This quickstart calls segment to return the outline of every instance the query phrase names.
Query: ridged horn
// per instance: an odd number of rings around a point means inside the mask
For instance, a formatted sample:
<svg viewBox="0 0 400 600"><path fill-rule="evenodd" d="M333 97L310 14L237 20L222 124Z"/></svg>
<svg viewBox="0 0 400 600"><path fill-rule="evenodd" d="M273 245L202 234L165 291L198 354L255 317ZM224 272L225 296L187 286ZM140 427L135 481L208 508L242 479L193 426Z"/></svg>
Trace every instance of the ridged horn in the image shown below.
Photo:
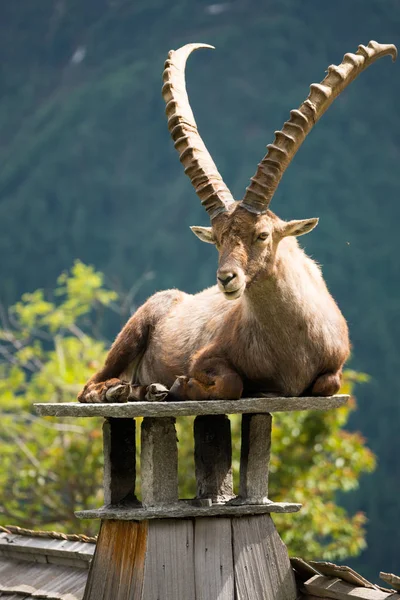
<svg viewBox="0 0 400 600"><path fill-rule="evenodd" d="M267 146L268 152L259 165L256 173L247 189L241 205L251 212L262 214L266 212L273 195L286 169L307 135L315 124L338 96L361 72L378 59L391 54L393 61L397 59L397 48L391 44L380 44L374 41L370 41L367 47L360 44L355 54L349 53L344 56L342 63L338 66L332 65L328 67L327 74L321 83L310 85L310 94L297 111L292 109L290 119L284 123L283 128L275 133L275 141Z"/></svg>
<svg viewBox="0 0 400 600"><path fill-rule="evenodd" d="M227 211L234 200L229 190L225 185L219 172L200 136L188 99L185 81L185 65L190 54L195 50L201 48L213 48L213 46L202 44L188 44L175 51L170 50L163 74L163 83L162 94L166 104L166 112L168 120L168 127L181 161L185 168L185 172L189 177L203 205L212 219L221 213Z"/></svg>

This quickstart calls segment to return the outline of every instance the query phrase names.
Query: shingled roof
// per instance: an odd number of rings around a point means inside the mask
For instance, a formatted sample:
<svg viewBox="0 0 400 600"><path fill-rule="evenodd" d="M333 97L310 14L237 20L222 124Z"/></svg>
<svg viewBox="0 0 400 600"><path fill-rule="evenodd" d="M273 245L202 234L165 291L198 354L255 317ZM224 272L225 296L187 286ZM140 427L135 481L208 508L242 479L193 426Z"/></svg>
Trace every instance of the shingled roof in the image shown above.
<svg viewBox="0 0 400 600"><path fill-rule="evenodd" d="M68 535L52 532L33 531L9 526L5 528L0 527L0 600L33 600L39 598L50 600L82 600L84 592L90 562L95 550L95 538L77 535Z"/></svg>
<svg viewBox="0 0 400 600"><path fill-rule="evenodd" d="M50 600L82 600L87 578L89 565L95 550L96 539L80 535L68 535L60 533L27 530L17 527L10 526L6 528L0 527L0 600L35 600L39 598ZM291 562L295 576L299 594L298 598L302 600L316 600L320 598L330 598L334 600L400 600L400 578L393 574L381 573L381 578L388 584L397 589L389 589L373 584L347 566L338 566L329 562L305 561L300 558L292 558Z"/></svg>
<svg viewBox="0 0 400 600"><path fill-rule="evenodd" d="M400 600L400 593L394 589L389 589L373 584L347 566L338 566L330 562L305 561L300 558L292 558L291 563L295 574L297 587L301 600L316 600L316 598L330 598L334 600ZM398 586L400 578L392 574L380 573L381 578L394 587Z"/></svg>

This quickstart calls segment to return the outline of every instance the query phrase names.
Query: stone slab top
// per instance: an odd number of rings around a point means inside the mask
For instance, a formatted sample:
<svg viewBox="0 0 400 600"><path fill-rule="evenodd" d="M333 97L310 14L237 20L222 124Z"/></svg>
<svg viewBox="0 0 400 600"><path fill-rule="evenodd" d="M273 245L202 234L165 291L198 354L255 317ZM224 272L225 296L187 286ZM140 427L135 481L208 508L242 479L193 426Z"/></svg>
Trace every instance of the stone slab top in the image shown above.
<svg viewBox="0 0 400 600"><path fill-rule="evenodd" d="M265 504L254 504L232 505L228 503L220 504L215 504L211 506L191 506L181 501L179 501L174 504L170 505L136 508L111 506L88 510L76 511L75 516L81 519L85 519L140 520L171 518L216 517L238 517L247 515L277 513L294 513L300 510L302 505L298 503L280 502L272 502Z"/></svg>
<svg viewBox="0 0 400 600"><path fill-rule="evenodd" d="M329 397L272 397L243 398L234 400L180 401L149 402L115 403L103 403L89 404L73 402L67 403L37 403L33 405L40 416L72 417L95 417L118 418L153 417L171 417L205 415L259 413L285 412L311 410L319 410L323 411L340 407L348 403L349 395L336 395Z"/></svg>

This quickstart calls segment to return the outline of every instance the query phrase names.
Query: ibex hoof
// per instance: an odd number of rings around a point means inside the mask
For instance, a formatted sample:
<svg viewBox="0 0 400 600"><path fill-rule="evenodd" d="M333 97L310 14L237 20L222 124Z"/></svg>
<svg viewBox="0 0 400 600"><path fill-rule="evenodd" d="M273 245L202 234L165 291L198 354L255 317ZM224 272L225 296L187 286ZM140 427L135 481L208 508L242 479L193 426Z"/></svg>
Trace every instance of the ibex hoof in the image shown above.
<svg viewBox="0 0 400 600"><path fill-rule="evenodd" d="M131 391L131 387L128 383L120 382L111 386L106 390L105 395L105 401L112 403L120 403L127 402Z"/></svg>
<svg viewBox="0 0 400 600"><path fill-rule="evenodd" d="M163 384L155 383L148 386L145 397L146 401L164 401L168 395L169 391Z"/></svg>
<svg viewBox="0 0 400 600"><path fill-rule="evenodd" d="M171 399L175 400L183 400L187 399L187 387L189 378L185 376L178 376L176 379L169 392Z"/></svg>

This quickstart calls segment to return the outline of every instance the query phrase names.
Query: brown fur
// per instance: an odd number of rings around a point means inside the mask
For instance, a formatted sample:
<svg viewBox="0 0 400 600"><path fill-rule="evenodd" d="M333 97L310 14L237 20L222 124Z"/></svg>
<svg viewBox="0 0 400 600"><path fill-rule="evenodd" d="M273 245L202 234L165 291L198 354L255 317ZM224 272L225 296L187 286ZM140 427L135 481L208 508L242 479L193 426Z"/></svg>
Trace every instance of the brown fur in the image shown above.
<svg viewBox="0 0 400 600"><path fill-rule="evenodd" d="M195 233L205 241L215 243L219 252L218 284L193 296L173 289L155 294L132 316L112 345L103 368L91 378L77 398L82 402L144 400L149 385L157 381L170 389L170 397L182 399L236 399L242 395L269 392L285 396L306 394L329 395L336 393L340 386L342 367L349 354L348 326L327 289L318 266L300 248L294 236L309 232L318 220L294 221L287 224L270 211L263 215L251 214L237 203L229 212L220 215L212 221L212 228L194 228ZM267 239L259 239L260 234L268 234Z"/></svg>

